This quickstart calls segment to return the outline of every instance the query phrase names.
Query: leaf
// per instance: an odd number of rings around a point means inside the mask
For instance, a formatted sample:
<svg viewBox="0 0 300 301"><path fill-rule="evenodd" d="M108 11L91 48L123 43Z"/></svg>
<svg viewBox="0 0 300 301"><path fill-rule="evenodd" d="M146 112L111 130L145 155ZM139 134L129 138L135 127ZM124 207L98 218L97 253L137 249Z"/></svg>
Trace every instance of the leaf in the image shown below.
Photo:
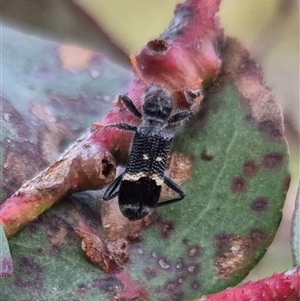
<svg viewBox="0 0 300 301"><path fill-rule="evenodd" d="M291 269L283 273L276 273L270 277L259 280L255 282L249 282L234 288L230 288L219 293L208 296L203 297L193 301L247 301L251 298L255 300L259 295L259 298L264 298L260 300L276 301L280 301L284 300L291 301L299 300L300 296L300 268L295 267L294 269Z"/></svg>
<svg viewBox="0 0 300 301"><path fill-rule="evenodd" d="M240 281L262 257L273 238L281 218L281 212L288 184L288 157L286 143L282 133L282 116L271 92L262 83L262 71L243 48L234 40L228 39L222 53L223 71L205 92L206 97L198 114L192 118L178 135L171 160L170 171L172 177L181 182L186 195L185 201L158 209L156 214L142 223L148 222L141 233L139 224L134 230L134 224L120 224L124 227L132 227L127 236L122 233L128 229L114 229L115 233L123 235L129 242L128 260L120 263L122 271L116 269L107 274L86 260L80 248L80 239L77 233L91 240L97 235L90 245L95 246L98 239L99 255L103 255L106 247L105 240L111 230L105 222L99 218L98 201L101 194L89 192L73 196L55 206L32 223L10 241L15 270L13 279L0 279L1 297L8 301L25 300L127 300L137 299L166 300L180 300L191 299L221 290ZM96 84L85 69L67 67L55 81L51 80L52 68L59 65L55 45L31 39L31 44L41 48L44 55L50 47L55 55L45 60L38 61L39 52L34 53L33 70L40 61L42 66L56 62L47 68L37 68L40 81L50 80L49 86L56 88L51 96L61 94L63 101L69 94L78 96L81 87L90 84L85 93L95 93L101 88L111 89L111 82L118 79L121 71L114 69L114 78L109 77L112 71L107 67L104 77ZM70 111L76 111L70 125L79 124L79 131L86 120L94 111L88 109L91 102L87 101L77 111L71 104L62 115L63 106L49 115L61 120ZM34 102L52 108L44 88ZM24 133L38 136L31 131L31 114L19 117L29 129ZM121 244L115 255L126 259L126 251ZM35 111L34 116L45 116L49 123L48 110ZM22 82L15 77L12 83L19 85L15 91L23 91ZM136 60L141 64L145 58L146 49ZM11 89L6 89L10 94L8 105L14 98ZM172 28L165 35L178 33ZM32 85L39 91L39 80ZM43 76L42 70L48 70L48 76ZM110 114L119 110L116 104ZM117 223L121 218L114 211ZM180 62L180 67L186 57L182 56ZM177 61L172 60L171 70ZM109 80L102 87L107 75ZM196 71L190 78L196 77ZM13 145L14 151L19 145ZM34 165L33 159L29 165Z"/></svg>
<svg viewBox="0 0 300 301"><path fill-rule="evenodd" d="M287 168L288 158L286 144L282 136L282 127L278 122L277 108L268 89L260 85L261 71L242 48L235 41L229 41L223 58L225 72L221 74L208 94L199 115L191 120L185 131L177 138L176 152L184 156L184 164L190 167L191 178L182 186L187 195L183 202L158 209L157 221L143 235L144 240L131 254L130 274L138 270L136 279L141 279L141 274L149 281L147 287L156 300L185 300L224 289L240 282L264 254L275 234L281 218L281 212L287 189L288 172ZM260 95L261 99L252 98L256 93ZM156 291L161 292L161 296L157 296Z"/></svg>
<svg viewBox="0 0 300 301"><path fill-rule="evenodd" d="M80 49L73 46L66 46L32 37L2 26L2 70L5 75L2 79L1 120L1 167L1 201L11 194L24 182L33 176L57 157L62 149L95 121L106 113L115 95L124 89L130 80L131 74L113 65L100 55L89 50ZM121 283L108 275L102 273L99 279L99 269L93 266L82 256L79 237L70 226L51 214L50 216L45 215L25 231L9 242L15 266L14 276L10 279L0 279L0 292L1 300L68 300L75 294L89 296L87 300L108 300L104 296L108 292L114 292ZM2 236L1 254L8 255L4 236ZM90 275L82 280L82 274L84 270ZM54 222L50 225L47 221L48 217ZM85 289L91 289L93 292L84 293ZM91 287L85 288L85 283L90 283ZM78 292L72 290L78 285ZM47 231L47 223L51 230ZM71 210L66 205L65 210Z"/></svg>
<svg viewBox="0 0 300 301"><path fill-rule="evenodd" d="M300 184L299 182L298 190L296 198L294 214L293 213L292 232L292 237L291 241L292 247L292 251L294 266L299 266L300 264Z"/></svg>
<svg viewBox="0 0 300 301"><path fill-rule="evenodd" d="M38 175L22 185L0 208L0 220L8 237L12 236L21 228L33 220L63 197L69 194L86 189L99 189L111 182L115 175L115 164L125 164L128 156L132 134L109 126L120 122L120 115L122 122L132 123L136 122L133 115L125 108L120 100L114 103L110 112L82 136L75 141L56 161ZM133 66L136 73L136 78L128 88L128 96L135 100L135 105L141 110L145 90L149 84L154 82L174 91L174 105L179 109L190 106L183 93L186 87L195 87L199 90L203 83L207 84L217 75L221 68L221 61L218 51L223 47L224 37L223 31L220 27L215 15L218 10L220 0L208 1L189 0L184 4L178 5L175 11L175 16L168 29L157 39L148 43L138 56L132 58ZM90 57L89 53L85 53L82 60L82 55L76 55L75 67L63 58L64 68L71 71L82 68L82 64L86 64ZM198 97L195 103L195 110L203 97ZM60 55L64 58L63 51ZM38 111L40 115L45 116Z"/></svg>
<svg viewBox="0 0 300 301"><path fill-rule="evenodd" d="M83 131L107 112L116 94L126 87L130 80L130 73L109 63L104 57L89 50L49 42L25 35L3 26L2 33L2 68L3 72L2 87L1 152L1 165L5 167L1 172L4 186L1 197L9 196L25 182L56 159L69 143L78 137Z"/></svg>
<svg viewBox="0 0 300 301"><path fill-rule="evenodd" d="M2 226L0 224L0 278L3 277L11 277L13 274L13 267L12 260L8 243L5 233Z"/></svg>
<svg viewBox="0 0 300 301"><path fill-rule="evenodd" d="M142 233L142 241L130 244L129 262L125 265L123 273L106 274L88 262L80 249L80 240L74 231L82 221L95 233L104 233L97 214L90 207L97 199L96 195L89 194L79 195L76 200L72 196L74 208L62 203L45 214L10 241L15 269L15 276L11 279L2 279L0 285L2 296L6 301L23 299L46 300L108 300L116 296L149 296L154 300L179 300L190 299L223 289L240 281L263 255L274 235L281 217L281 211L286 191L287 165L288 161L286 145L281 133L281 124L276 123L279 117L277 107L271 97L256 103L249 93L245 99L244 80L248 77L247 88L266 93L260 95L268 96L269 91L260 85L261 72L243 49L232 42L228 44L227 60L231 55L233 61L224 66L226 72L221 75L207 95L201 111L187 126L183 133L177 137L176 152L183 155L185 168L192 161L191 179L182 186L187 196L183 202L158 209L151 226ZM233 66L236 59L244 66L242 73L236 73L241 65ZM136 291L127 291L136 284ZM81 206L78 198L85 201Z"/></svg>

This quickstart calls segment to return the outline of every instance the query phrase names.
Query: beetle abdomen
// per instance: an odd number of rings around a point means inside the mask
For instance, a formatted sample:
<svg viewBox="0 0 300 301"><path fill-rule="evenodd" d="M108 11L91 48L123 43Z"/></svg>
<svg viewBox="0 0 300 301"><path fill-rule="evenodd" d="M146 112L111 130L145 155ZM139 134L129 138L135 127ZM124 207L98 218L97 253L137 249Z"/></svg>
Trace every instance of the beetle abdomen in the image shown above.
<svg viewBox="0 0 300 301"><path fill-rule="evenodd" d="M130 220L135 220L140 219L146 216L151 213L156 206L158 202L160 195L161 190L161 186L157 185L156 181L150 178L146 177L142 177L132 180L127 180L123 178L120 186L119 195L119 204L122 214Z"/></svg>

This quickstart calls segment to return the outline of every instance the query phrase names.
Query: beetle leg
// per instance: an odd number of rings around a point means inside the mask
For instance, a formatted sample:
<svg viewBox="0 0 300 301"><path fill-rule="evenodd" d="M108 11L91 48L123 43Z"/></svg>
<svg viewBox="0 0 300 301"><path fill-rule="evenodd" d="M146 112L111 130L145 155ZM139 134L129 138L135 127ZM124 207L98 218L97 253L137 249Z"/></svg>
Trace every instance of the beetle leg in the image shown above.
<svg viewBox="0 0 300 301"><path fill-rule="evenodd" d="M137 127L133 126L129 124L123 123L118 123L120 124L107 125L107 127L116 127L120 129L128 131L132 131L136 132L137 131Z"/></svg>
<svg viewBox="0 0 300 301"><path fill-rule="evenodd" d="M168 126L172 126L173 124L185 119L189 117L193 114L193 111L191 110L186 110L182 111L171 116L168 120Z"/></svg>
<svg viewBox="0 0 300 301"><path fill-rule="evenodd" d="M103 200L107 201L112 199L113 198L118 195L119 191L120 190L115 191L119 186L123 177L123 173L117 177L110 185L105 192L103 196Z"/></svg>
<svg viewBox="0 0 300 301"><path fill-rule="evenodd" d="M137 117L141 119L142 118L142 114L138 111L131 99L127 96L126 95L123 95L119 96L119 97L126 106L131 113Z"/></svg>
<svg viewBox="0 0 300 301"><path fill-rule="evenodd" d="M178 184L177 185L174 181L167 177L164 177L164 183L170 188L174 191L179 194L179 197L172 199L159 203L158 203L157 207L158 207L171 204L177 202L181 200L185 197L185 195L183 191Z"/></svg>

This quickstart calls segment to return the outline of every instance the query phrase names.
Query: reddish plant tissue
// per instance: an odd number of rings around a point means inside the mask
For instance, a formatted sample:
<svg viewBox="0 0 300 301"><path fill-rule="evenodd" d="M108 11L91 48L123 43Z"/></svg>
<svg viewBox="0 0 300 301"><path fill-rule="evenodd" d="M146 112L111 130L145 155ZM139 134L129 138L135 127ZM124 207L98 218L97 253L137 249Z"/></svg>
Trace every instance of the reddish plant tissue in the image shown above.
<svg viewBox="0 0 300 301"><path fill-rule="evenodd" d="M137 125L138 119L130 114L121 101L115 101L110 112L89 131L68 148L57 161L31 180L26 183L11 197L0 206L0 221L7 236L11 237L27 224L35 219L54 204L65 196L75 192L90 189L99 189L109 184L115 178L115 166L126 161L132 138L132 133L112 128L107 128L106 125L122 122ZM218 20L215 15L219 8L220 0L189 0L177 6L174 14L174 18L169 27L158 39L149 42L133 60L136 75L126 94L135 101L136 108L141 109L145 90L147 86L153 83L162 85L174 92L175 107L180 108L187 108L191 105L186 101L183 92L184 88L200 88L201 83L209 82L216 77L221 67L221 60L218 52L222 47L224 39L223 31L219 26Z"/></svg>
<svg viewBox="0 0 300 301"><path fill-rule="evenodd" d="M109 184L115 177L115 169L117 164L125 163L132 138L132 133L105 126L120 122L132 124L136 124L140 121L129 112L121 101L117 100L108 114L92 128L67 149L57 161L34 178L23 185L14 195L6 200L0 207L0 221L8 238L15 235L19 230L64 197L72 193L89 189L99 189ZM141 111L145 88L152 83L163 85L173 91L176 109L189 108L190 104L184 98L183 90L187 88L201 88L200 84L205 85L215 79L221 68L220 52L224 43L224 35L215 15L219 8L220 0L188 0L176 7L174 18L169 27L158 39L149 42L133 60L135 73L135 78L125 94L134 100L136 107ZM203 297L197 301L225 301L229 300L248 301L263 301L300 300L300 268L295 269L260 281L246 284L236 288L231 288L214 295ZM118 300L149 299L148 294L146 290L131 279L128 274L121 272L115 275L124 285L124 289L119 293ZM95 251L89 258L101 266L105 265L109 271L113 260L106 252L98 253L99 249L104 251L108 250L108 245L103 245L103 241L93 240L93 235L86 236L80 233L85 238L84 247L91 251ZM270 160L264 160L263 165L265 169L271 169L277 167L281 161L274 154ZM246 188L241 176L233 183L232 188L235 193L243 193ZM252 162L249 171L249 166L244 166L244 173L249 176L255 174ZM121 246L125 250L121 255L120 267L127 260L126 245ZM200 256L202 249L191 249L191 255Z"/></svg>
<svg viewBox="0 0 300 301"><path fill-rule="evenodd" d="M150 300L148 293L144 287L134 282L130 275L124 272L123 272L116 274L116 278L120 280L123 284L124 286L123 290L118 293L118 296L116 296L115 300L119 301L140 300Z"/></svg>
<svg viewBox="0 0 300 301"><path fill-rule="evenodd" d="M300 267L298 267L283 273L277 273L270 277L256 282L250 282L235 288L229 288L221 292L209 296L205 296L194 301L264 301L300 301Z"/></svg>

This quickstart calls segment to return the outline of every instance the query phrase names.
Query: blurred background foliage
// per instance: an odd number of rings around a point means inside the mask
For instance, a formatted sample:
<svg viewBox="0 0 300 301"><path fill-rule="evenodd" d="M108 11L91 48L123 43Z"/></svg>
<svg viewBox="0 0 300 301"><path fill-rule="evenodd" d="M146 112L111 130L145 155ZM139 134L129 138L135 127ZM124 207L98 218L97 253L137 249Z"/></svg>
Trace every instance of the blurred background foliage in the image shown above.
<svg viewBox="0 0 300 301"><path fill-rule="evenodd" d="M265 80L269 87L273 89L283 109L285 120L285 131L290 147L292 157L291 162L292 181L284 211L283 219L276 238L261 262L250 274L246 280L261 278L269 275L276 271L283 271L288 269L292 266L290 247L290 227L296 192L296 188L300 175L299 153L300 145L299 67L299 0L222 0L219 16L227 34L238 38L246 45L265 71ZM103 0L99 1L91 0L1 0L2 23L28 33L69 44L80 45L85 48L92 48L109 57L113 62L126 68L130 68L129 54L137 54L147 41L158 37L168 25L173 15L173 9L180 0Z"/></svg>

